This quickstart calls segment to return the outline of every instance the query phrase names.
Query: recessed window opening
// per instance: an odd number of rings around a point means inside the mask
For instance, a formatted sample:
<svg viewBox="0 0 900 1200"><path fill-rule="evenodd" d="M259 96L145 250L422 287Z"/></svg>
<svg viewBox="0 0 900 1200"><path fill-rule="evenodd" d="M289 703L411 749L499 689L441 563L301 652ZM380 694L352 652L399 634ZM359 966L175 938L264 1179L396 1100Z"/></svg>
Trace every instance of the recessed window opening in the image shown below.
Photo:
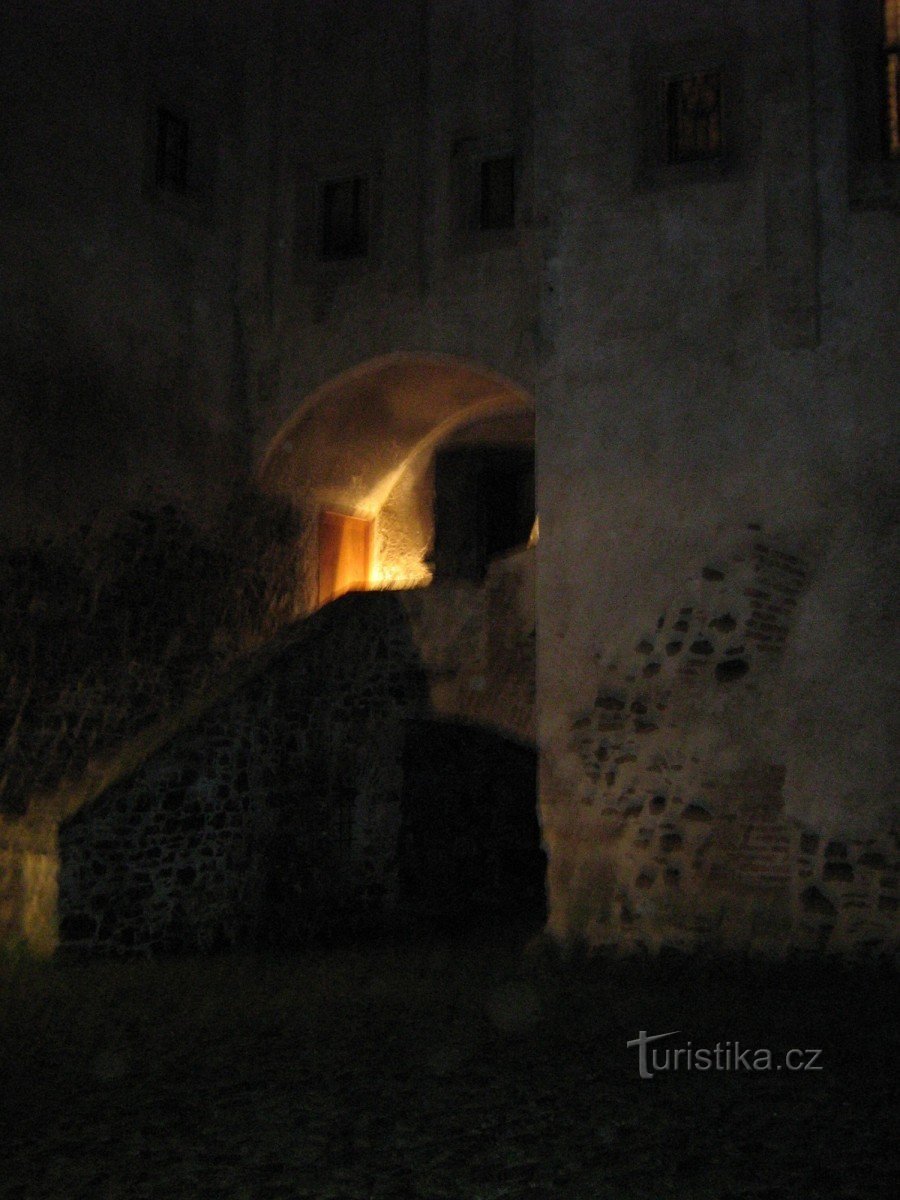
<svg viewBox="0 0 900 1200"><path fill-rule="evenodd" d="M667 153L669 163L676 163L714 159L722 154L724 147L722 115L722 75L720 71L704 71L669 79L666 88Z"/></svg>
<svg viewBox="0 0 900 1200"><path fill-rule="evenodd" d="M368 212L368 180L361 176L324 182L321 189L321 257L327 261L337 261L366 256L368 250L369 229Z"/></svg>
<svg viewBox="0 0 900 1200"><path fill-rule="evenodd" d="M188 187L189 169L189 125L186 118L173 112L169 108L161 107L157 110L155 176L157 187L163 190L179 193L185 193Z"/></svg>
<svg viewBox="0 0 900 1200"><path fill-rule="evenodd" d="M515 224L515 160L513 155L509 154L486 159L481 163L480 182L480 227L484 230L512 229Z"/></svg>

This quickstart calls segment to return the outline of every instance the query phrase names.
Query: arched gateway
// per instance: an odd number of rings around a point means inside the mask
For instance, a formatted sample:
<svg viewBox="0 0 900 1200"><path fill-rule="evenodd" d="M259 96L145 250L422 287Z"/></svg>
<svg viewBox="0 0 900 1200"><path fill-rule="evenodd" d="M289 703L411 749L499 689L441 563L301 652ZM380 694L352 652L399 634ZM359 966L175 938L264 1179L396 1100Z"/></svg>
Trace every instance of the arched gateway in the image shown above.
<svg viewBox="0 0 900 1200"><path fill-rule="evenodd" d="M309 395L270 443L259 470L264 489L288 497L309 516L317 528L316 549L306 580L310 601L319 605L350 589L421 586L433 578L480 580L492 559L527 542L534 522L534 432L532 400L522 389L487 369L445 355L395 353L363 364L337 376Z"/></svg>
<svg viewBox="0 0 900 1200"><path fill-rule="evenodd" d="M407 922L544 921L545 864L537 815L535 733L534 507L533 407L526 393L486 369L432 355L393 354L344 373L311 394L275 437L259 469L260 486L303 512L316 536L299 544L301 586L296 615L309 617L284 630L275 655L263 649L252 672L128 777L62 825L59 923L63 942L74 949L110 953L201 948L248 942L278 942Z"/></svg>

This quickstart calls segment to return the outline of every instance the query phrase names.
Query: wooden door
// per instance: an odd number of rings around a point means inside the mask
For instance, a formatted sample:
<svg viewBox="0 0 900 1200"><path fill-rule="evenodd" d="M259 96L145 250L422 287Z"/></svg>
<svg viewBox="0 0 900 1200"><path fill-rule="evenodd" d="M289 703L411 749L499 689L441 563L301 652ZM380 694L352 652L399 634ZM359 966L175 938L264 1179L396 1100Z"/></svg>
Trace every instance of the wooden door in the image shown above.
<svg viewBox="0 0 900 1200"><path fill-rule="evenodd" d="M373 534L373 520L322 509L319 520L318 541L319 550L318 601L320 606L349 591L367 589L370 583Z"/></svg>

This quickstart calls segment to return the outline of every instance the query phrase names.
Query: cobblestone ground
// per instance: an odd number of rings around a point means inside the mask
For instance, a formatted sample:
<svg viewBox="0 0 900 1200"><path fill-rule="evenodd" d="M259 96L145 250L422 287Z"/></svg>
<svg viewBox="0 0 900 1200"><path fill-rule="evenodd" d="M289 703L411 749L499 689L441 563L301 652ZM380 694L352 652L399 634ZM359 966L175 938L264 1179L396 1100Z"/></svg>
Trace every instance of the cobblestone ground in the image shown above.
<svg viewBox="0 0 900 1200"><path fill-rule="evenodd" d="M224 1200L436 1200L692 1198L841 1197L861 1200L898 1195L897 990L891 977L822 967L739 971L708 963L605 964L523 958L511 939L481 938L324 951L287 958L232 958L7 968L2 981L3 1055L0 1197L42 1200L215 1197ZM680 1033L657 1044L698 1048L738 1041L741 1048L822 1050L813 1070L662 1071L642 1081L636 1051L625 1044L640 1031Z"/></svg>

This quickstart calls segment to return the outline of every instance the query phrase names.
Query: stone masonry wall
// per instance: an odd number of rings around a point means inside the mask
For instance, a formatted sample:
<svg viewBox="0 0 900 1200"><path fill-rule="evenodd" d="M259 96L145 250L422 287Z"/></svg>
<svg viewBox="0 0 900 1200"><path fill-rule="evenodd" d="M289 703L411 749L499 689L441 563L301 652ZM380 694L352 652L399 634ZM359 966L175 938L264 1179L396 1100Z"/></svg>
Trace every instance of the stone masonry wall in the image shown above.
<svg viewBox="0 0 900 1200"><path fill-rule="evenodd" d="M785 766L769 725L769 712L779 693L778 669L807 576L807 563L750 533L745 545L711 562L659 618L655 629L639 630L634 642L600 662L594 706L572 723L569 768L576 806L548 806L544 825L550 851L552 923L556 933L623 951L711 945L779 953L798 949L894 955L898 947L898 831L887 827L877 836L849 839L838 830L812 829L784 812ZM750 741L740 730L753 729Z"/></svg>
<svg viewBox="0 0 900 1200"><path fill-rule="evenodd" d="M38 546L0 550L0 745L4 756L0 782L0 813L23 814L35 792L50 792L64 781L74 781L90 762L170 714L226 670L229 662L295 616L297 604L297 563L307 543L302 522L286 503L240 488L205 527L177 503L160 500L85 527L78 536L62 536Z"/></svg>
<svg viewBox="0 0 900 1200"><path fill-rule="evenodd" d="M384 842L391 843L398 818L400 726L404 714L427 709L427 686L399 604L388 593L346 597L310 618L266 669L125 780L63 825L60 834L60 934L62 945L91 951L144 952L213 947L275 937L283 941L350 918L376 912L387 888ZM308 921L309 928L285 928L285 922Z"/></svg>
<svg viewBox="0 0 900 1200"><path fill-rule="evenodd" d="M542 804L550 855L551 921L558 934L621 947L731 945L781 953L793 947L890 954L896 945L896 738L889 715L896 706L896 433L897 203L859 206L849 187L864 113L854 111L855 35L863 5L797 0L611 0L604 2L534 5L535 208L543 215L537 388L537 499L542 536L537 607ZM706 71L714 61L723 74L724 154L715 162L675 162L667 155L665 94L683 72ZM704 557L752 521L764 534L740 549L743 563ZM698 578L705 564L725 577Z"/></svg>
<svg viewBox="0 0 900 1200"><path fill-rule="evenodd" d="M533 661L521 649L533 645L533 611L521 613L532 633L511 638L516 651L490 650L492 629L483 620L489 592L468 587L348 595L288 631L282 650L268 653L263 670L124 780L62 825L60 833L59 935L63 946L88 952L145 953L275 940L281 943L377 925L394 909L405 721L435 713L486 725L520 737L532 719L513 705L510 730L503 718L504 697L533 695ZM471 678L482 669L497 683L505 669L532 677L497 688L490 703L478 689L479 704L466 707L452 698L469 695ZM514 579L514 567L506 566L505 579Z"/></svg>
<svg viewBox="0 0 900 1200"><path fill-rule="evenodd" d="M432 704L437 712L452 717L459 717L527 743L535 742L535 617L534 613L535 549L531 547L502 557L491 563L483 586L459 582L401 593L418 647L428 667Z"/></svg>

